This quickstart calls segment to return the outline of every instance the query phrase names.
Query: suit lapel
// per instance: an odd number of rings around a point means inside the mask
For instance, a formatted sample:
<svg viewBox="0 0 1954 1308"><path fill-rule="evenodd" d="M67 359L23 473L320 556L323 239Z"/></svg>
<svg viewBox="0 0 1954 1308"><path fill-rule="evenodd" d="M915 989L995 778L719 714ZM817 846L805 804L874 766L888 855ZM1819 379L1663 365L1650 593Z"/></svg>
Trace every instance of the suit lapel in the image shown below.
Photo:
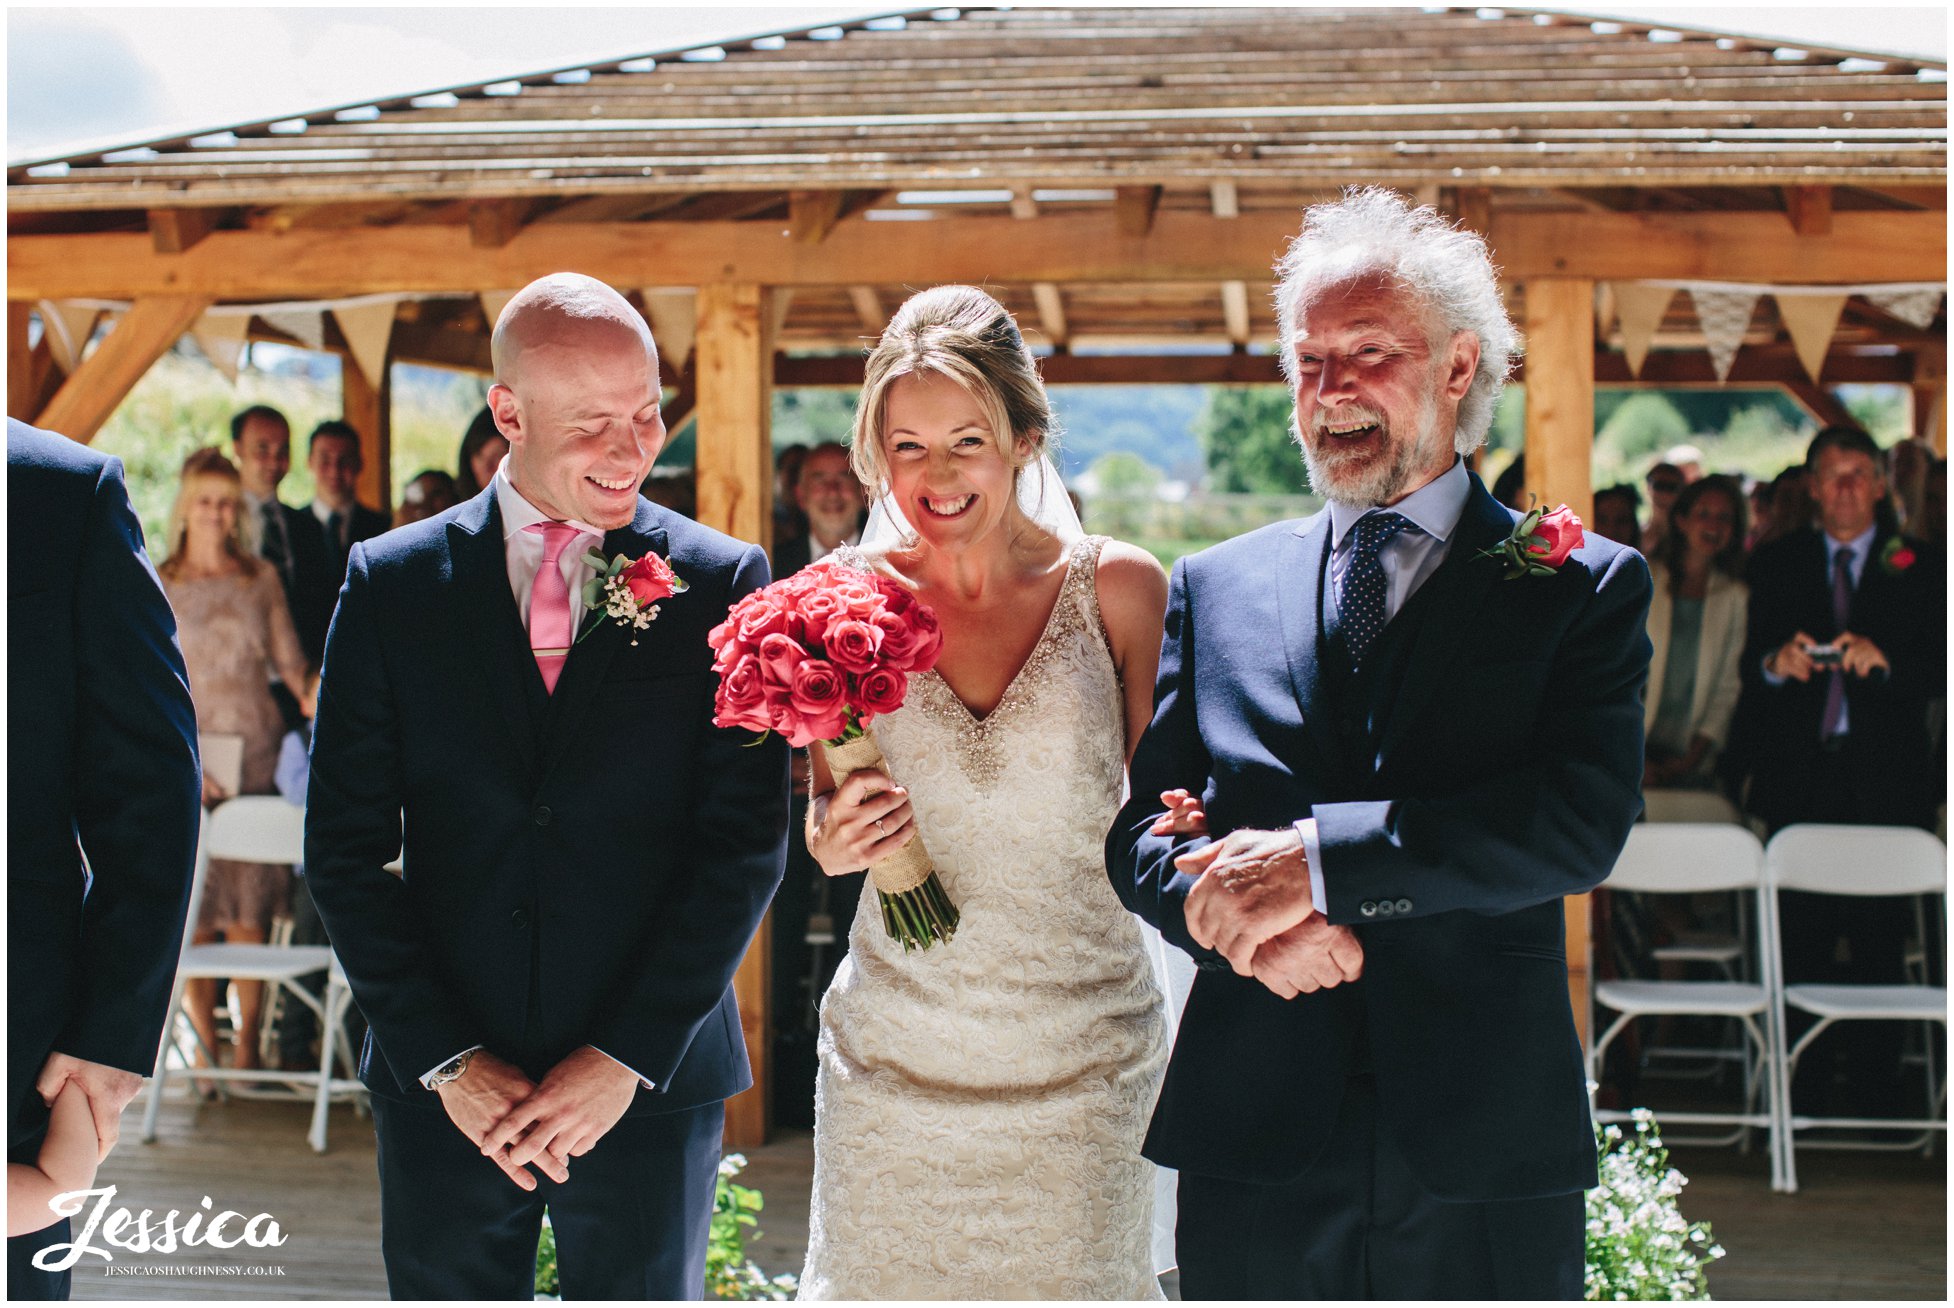
<svg viewBox="0 0 1954 1308"><path fill-rule="evenodd" d="M1469 632L1481 621L1491 587L1503 574L1495 561L1475 557L1511 533L1516 519L1496 502L1473 474L1472 489L1443 563L1425 582L1412 600L1424 600L1428 606L1415 636L1402 681L1397 686L1378 689L1393 696L1379 750L1379 759L1387 757L1445 680L1446 672L1470 646Z"/></svg>
<svg viewBox="0 0 1954 1308"><path fill-rule="evenodd" d="M1331 532L1331 516L1327 510L1298 525L1294 532L1282 538L1277 593L1280 628L1292 684L1306 730L1325 757L1341 758L1342 748L1332 719L1322 675L1320 651L1325 569Z"/></svg>
<svg viewBox="0 0 1954 1308"><path fill-rule="evenodd" d="M583 719L599 696L609 669L618 652L635 638L642 642L655 636L656 626L641 632L626 630L599 609L587 610L548 707L544 736L544 775L558 766ZM599 552L608 560L620 554L635 558L651 551L664 556L669 548L665 531L656 525L651 504L641 499L632 525L609 531Z"/></svg>
<svg viewBox="0 0 1954 1308"><path fill-rule="evenodd" d="M541 681L528 650L528 641L509 581L500 514L492 489L476 496L446 528L455 585L461 596L463 611L471 616L474 631L481 633L490 693L525 761L535 758L538 725L531 711L532 690L541 691ZM525 679L537 682L533 689Z"/></svg>

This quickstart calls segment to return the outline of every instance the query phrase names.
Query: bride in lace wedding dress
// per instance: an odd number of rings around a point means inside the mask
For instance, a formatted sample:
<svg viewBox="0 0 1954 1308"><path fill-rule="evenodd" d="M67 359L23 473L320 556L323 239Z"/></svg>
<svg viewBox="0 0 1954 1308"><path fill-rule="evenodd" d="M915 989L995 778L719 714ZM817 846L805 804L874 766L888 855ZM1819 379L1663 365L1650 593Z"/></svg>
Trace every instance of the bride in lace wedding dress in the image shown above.
<svg viewBox="0 0 1954 1308"><path fill-rule="evenodd" d="M1121 801L1125 761L1148 716L1166 591L1160 565L1136 548L1079 534L1069 509L1044 526L1020 506L1020 484L1049 471L1040 447L1053 422L1029 355L1008 314L983 291L946 286L914 297L896 316L872 356L855 439L855 464L896 526L838 561L897 579L935 609L945 631L938 668L911 678L906 705L872 727L892 776L855 772L836 787L817 746L808 841L829 874L854 872L920 832L961 919L952 940L909 953L888 936L871 902L857 915L847 958L822 1002L814 1186L802 1298L1159 1299L1150 1244L1157 1170L1139 1152L1168 1053L1167 1013L1138 923L1114 896L1104 870L1103 837Z"/></svg>

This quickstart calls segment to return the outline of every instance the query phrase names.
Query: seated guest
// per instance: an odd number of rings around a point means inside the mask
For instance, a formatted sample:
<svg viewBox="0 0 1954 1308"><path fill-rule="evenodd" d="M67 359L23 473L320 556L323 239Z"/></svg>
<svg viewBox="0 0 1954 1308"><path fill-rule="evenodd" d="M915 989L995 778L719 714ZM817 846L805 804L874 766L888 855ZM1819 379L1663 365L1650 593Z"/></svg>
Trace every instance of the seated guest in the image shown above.
<svg viewBox="0 0 1954 1308"><path fill-rule="evenodd" d="M284 723L266 684L269 667L310 714L305 659L275 571L245 547L241 481L235 466L214 450L202 450L187 460L168 528L168 553L158 570L176 618L200 735L236 737L242 746L236 794L271 794ZM290 876L287 867L213 859L209 865L199 915L192 927L194 942L229 941L264 942L273 918L287 910ZM240 1020L234 1066L258 1066L256 1031L263 984L239 982ZM186 1006L207 1048L216 1050L215 986L205 979L186 986ZM207 768L202 778L206 805L231 797L231 790Z"/></svg>
<svg viewBox="0 0 1954 1308"><path fill-rule="evenodd" d="M1770 517L1754 534L1751 548L1753 553L1764 545L1811 527L1814 509L1805 466L1801 464L1784 469L1770 483Z"/></svg>
<svg viewBox="0 0 1954 1308"><path fill-rule="evenodd" d="M293 613L306 649L323 651L325 638L343 581L351 545L380 534L391 528L387 516L357 502L357 483L364 466L358 433L342 420L326 420L313 429L308 444L308 468L314 480L315 497L304 512L305 525L320 552L327 585L304 596L305 607Z"/></svg>
<svg viewBox="0 0 1954 1308"><path fill-rule="evenodd" d="M791 487L793 502L808 525L805 535L775 542L772 561L775 575L782 578L833 552L838 546L858 544L866 507L860 482L850 467L847 449L837 442L825 442L807 449Z"/></svg>
<svg viewBox="0 0 1954 1308"><path fill-rule="evenodd" d="M1495 481L1491 489L1492 496L1502 504L1521 512L1528 512L1530 496L1525 488L1525 459L1523 453L1515 456Z"/></svg>
<svg viewBox="0 0 1954 1308"><path fill-rule="evenodd" d="M1685 485L1676 499L1662 547L1650 561L1654 589L1647 628L1653 648L1645 706L1646 753L1643 786L1701 788L1711 785L1715 756L1726 741L1741 689L1739 663L1744 645L1748 590L1741 578L1745 524L1743 496L1735 483L1723 477L1711 477Z"/></svg>
<svg viewBox="0 0 1954 1308"><path fill-rule="evenodd" d="M641 486L640 493L647 500L693 519L697 518L697 496L695 472L692 468L682 466L666 468L654 467Z"/></svg>
<svg viewBox="0 0 1954 1308"><path fill-rule="evenodd" d="M1931 545L1944 550L1946 542L1947 522L1947 509L1945 496L1947 463L1945 459L1937 458L1929 465L1923 485L1921 522L1916 533Z"/></svg>
<svg viewBox="0 0 1954 1308"><path fill-rule="evenodd" d="M773 508L773 541L777 543L802 536L806 531L806 520L795 501L794 488L802 463L810 447L803 445L790 445L776 451ZM776 566L775 576L781 575Z"/></svg>
<svg viewBox="0 0 1954 1308"><path fill-rule="evenodd" d="M1595 492L1593 498L1593 520L1591 526L1596 534L1633 548L1638 546L1641 538L1638 514L1640 495L1631 483L1619 483Z"/></svg>
<svg viewBox="0 0 1954 1308"><path fill-rule="evenodd" d="M1648 492L1650 516L1644 527L1640 547L1645 557L1652 557L1656 554L1667 531L1669 515L1675 500L1686 481L1683 470L1673 463L1657 462L1645 475L1645 486Z"/></svg>
<svg viewBox="0 0 1954 1308"><path fill-rule="evenodd" d="M459 502L471 499L490 483L509 447L508 442L496 426L490 409L485 405L469 424L459 450L453 486Z"/></svg>
<svg viewBox="0 0 1954 1308"><path fill-rule="evenodd" d="M396 509L393 522L394 527L404 526L439 514L459 504L454 478L442 470L425 470L409 481L403 489L400 505Z"/></svg>

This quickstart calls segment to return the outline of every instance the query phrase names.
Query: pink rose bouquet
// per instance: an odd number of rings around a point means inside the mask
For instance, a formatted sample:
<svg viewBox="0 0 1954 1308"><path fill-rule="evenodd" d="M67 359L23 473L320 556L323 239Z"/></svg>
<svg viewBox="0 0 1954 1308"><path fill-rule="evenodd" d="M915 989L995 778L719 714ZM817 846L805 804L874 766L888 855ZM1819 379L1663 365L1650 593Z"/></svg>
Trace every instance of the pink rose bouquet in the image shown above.
<svg viewBox="0 0 1954 1308"><path fill-rule="evenodd" d="M875 717L902 707L910 675L934 667L943 638L935 614L898 583L833 562L820 562L744 597L708 636L719 678L713 725L779 733L797 748L822 741L837 784L850 772L887 766L868 728ZM871 867L888 931L908 949L950 939L959 919L919 837L913 835L903 848Z"/></svg>

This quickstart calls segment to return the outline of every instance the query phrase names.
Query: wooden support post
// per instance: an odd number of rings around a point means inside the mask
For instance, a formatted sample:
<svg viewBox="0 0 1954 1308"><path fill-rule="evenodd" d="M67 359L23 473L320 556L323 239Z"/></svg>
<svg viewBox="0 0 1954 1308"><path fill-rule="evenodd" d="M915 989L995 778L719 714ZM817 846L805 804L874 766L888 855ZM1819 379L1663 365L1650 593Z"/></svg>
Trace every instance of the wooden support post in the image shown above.
<svg viewBox="0 0 1954 1308"><path fill-rule="evenodd" d="M8 305L7 332L7 413L9 417L32 424L37 416L36 410L34 352L29 342L32 307L28 302L9 300Z"/></svg>
<svg viewBox="0 0 1954 1308"><path fill-rule="evenodd" d="M789 196L789 226L795 242L814 245L823 242L841 217L847 193L839 190L821 191L792 191Z"/></svg>
<svg viewBox="0 0 1954 1308"><path fill-rule="evenodd" d="M1525 334L1528 350L1525 420L1526 488L1538 496L1539 503L1550 508L1564 502L1586 521L1592 517L1592 468L1594 433L1594 282L1584 278L1537 278L1524 284ZM1589 1037L1590 905L1586 895L1564 900L1570 993L1577 1029L1585 1045Z"/></svg>
<svg viewBox="0 0 1954 1308"><path fill-rule="evenodd" d="M1944 343L1936 340L1924 343L1916 350L1912 386L1914 435L1932 446L1938 456L1947 457L1947 397L1946 352Z"/></svg>
<svg viewBox="0 0 1954 1308"><path fill-rule="evenodd" d="M1833 188L1828 185L1798 185L1780 188L1786 214L1794 231L1800 235L1810 237L1829 236L1833 228Z"/></svg>
<svg viewBox="0 0 1954 1308"><path fill-rule="evenodd" d="M697 384L696 469L699 521L743 540L770 545L772 470L770 422L773 363L770 329L773 316L769 288L748 284L706 284L699 288L695 358ZM728 1148L754 1147L766 1142L770 1104L769 924L763 922L733 981L755 1086L727 1103L725 1139Z"/></svg>
<svg viewBox="0 0 1954 1308"><path fill-rule="evenodd" d="M391 367L385 367L379 386L371 383L350 355L341 355L342 416L359 434L363 465L356 492L360 502L391 517Z"/></svg>
<svg viewBox="0 0 1954 1308"><path fill-rule="evenodd" d="M1115 211L1117 227L1122 237L1144 237L1151 231L1163 191L1162 186L1123 186L1116 188Z"/></svg>
<svg viewBox="0 0 1954 1308"><path fill-rule="evenodd" d="M153 364L196 322L211 301L197 296L154 296L137 299L95 350L77 366L36 419L36 424L87 444Z"/></svg>

